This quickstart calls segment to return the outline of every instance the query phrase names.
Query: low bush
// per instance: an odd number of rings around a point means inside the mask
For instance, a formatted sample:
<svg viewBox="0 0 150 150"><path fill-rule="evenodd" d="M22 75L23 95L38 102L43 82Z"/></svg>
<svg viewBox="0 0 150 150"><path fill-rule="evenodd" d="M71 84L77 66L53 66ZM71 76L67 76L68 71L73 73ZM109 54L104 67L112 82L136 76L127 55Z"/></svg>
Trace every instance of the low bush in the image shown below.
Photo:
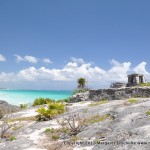
<svg viewBox="0 0 150 150"><path fill-rule="evenodd" d="M54 102L54 100L47 98L39 98L35 99L32 105L33 106L41 105L51 103L49 102Z"/></svg>
<svg viewBox="0 0 150 150"><path fill-rule="evenodd" d="M8 139L11 141L17 140L16 139L16 137L14 136L12 136Z"/></svg>
<svg viewBox="0 0 150 150"><path fill-rule="evenodd" d="M71 98L69 97L67 98L58 100L57 102L65 102L69 103Z"/></svg>
<svg viewBox="0 0 150 150"><path fill-rule="evenodd" d="M90 89L77 89L73 91L73 95L78 93L82 93L88 91Z"/></svg>
<svg viewBox="0 0 150 150"><path fill-rule="evenodd" d="M73 114L75 115L70 115L66 117L63 117L63 120L59 120L57 119L58 124L62 127L62 131L70 136L75 136L85 128L85 122L86 120L81 118L78 114Z"/></svg>
<svg viewBox="0 0 150 150"><path fill-rule="evenodd" d="M150 82L146 82L148 83L140 83L139 85L143 87L146 86L150 86Z"/></svg>
<svg viewBox="0 0 150 150"><path fill-rule="evenodd" d="M150 110L146 112L146 115L150 115Z"/></svg>
<svg viewBox="0 0 150 150"><path fill-rule="evenodd" d="M20 108L22 109L26 109L28 105L26 104L20 104Z"/></svg>
<svg viewBox="0 0 150 150"><path fill-rule="evenodd" d="M37 117L37 121L45 121L49 120L53 118L57 115L61 114L65 112L65 107L62 103L58 102L51 102L48 104L48 108L43 107L38 109L37 111L39 114L35 117Z"/></svg>
<svg viewBox="0 0 150 150"><path fill-rule="evenodd" d="M135 99L129 99L128 102L131 103L137 103L139 101Z"/></svg>

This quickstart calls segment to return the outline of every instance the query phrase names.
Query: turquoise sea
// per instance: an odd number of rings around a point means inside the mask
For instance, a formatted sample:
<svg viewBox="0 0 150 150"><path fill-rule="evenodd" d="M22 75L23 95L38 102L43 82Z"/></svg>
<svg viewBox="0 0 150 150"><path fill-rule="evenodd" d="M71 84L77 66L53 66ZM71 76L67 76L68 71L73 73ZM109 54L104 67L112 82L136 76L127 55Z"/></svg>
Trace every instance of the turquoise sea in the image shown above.
<svg viewBox="0 0 150 150"><path fill-rule="evenodd" d="M41 97L46 98L51 98L55 100L63 99L68 97L72 95L72 91L56 91L40 90L0 90L0 100L4 100L11 104L20 105L18 104L25 103L31 103L35 100L34 99Z"/></svg>

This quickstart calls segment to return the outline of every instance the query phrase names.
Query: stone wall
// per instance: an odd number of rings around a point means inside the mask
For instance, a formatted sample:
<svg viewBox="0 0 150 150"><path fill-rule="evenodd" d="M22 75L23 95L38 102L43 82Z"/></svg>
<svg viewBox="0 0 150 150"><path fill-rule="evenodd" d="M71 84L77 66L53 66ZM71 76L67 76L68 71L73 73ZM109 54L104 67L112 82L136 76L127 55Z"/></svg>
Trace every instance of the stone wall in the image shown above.
<svg viewBox="0 0 150 150"><path fill-rule="evenodd" d="M130 87L132 88L127 88L111 89L106 89L94 90L90 90L89 93L89 100L98 101L102 99L114 100L118 100L125 99L133 97L135 98L136 97L142 97L147 98L145 97L150 97L150 88L148 87Z"/></svg>

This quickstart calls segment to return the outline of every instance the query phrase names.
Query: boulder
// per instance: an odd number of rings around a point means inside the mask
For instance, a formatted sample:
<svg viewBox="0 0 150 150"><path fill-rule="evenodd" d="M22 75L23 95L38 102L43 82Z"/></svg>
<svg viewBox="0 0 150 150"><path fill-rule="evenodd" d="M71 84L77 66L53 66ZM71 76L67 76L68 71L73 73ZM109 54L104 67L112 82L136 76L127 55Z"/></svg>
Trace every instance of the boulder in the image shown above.
<svg viewBox="0 0 150 150"><path fill-rule="evenodd" d="M20 110L20 107L13 105L10 104L3 100L0 100L0 120L2 118L2 114L12 113Z"/></svg>

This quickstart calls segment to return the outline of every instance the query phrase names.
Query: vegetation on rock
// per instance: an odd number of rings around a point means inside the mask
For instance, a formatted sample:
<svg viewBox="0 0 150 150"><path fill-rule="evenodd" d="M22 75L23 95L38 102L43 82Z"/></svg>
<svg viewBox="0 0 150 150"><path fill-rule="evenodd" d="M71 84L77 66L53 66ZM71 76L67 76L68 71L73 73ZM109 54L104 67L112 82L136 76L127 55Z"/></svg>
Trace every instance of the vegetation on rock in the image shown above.
<svg viewBox="0 0 150 150"><path fill-rule="evenodd" d="M47 98L39 98L35 99L32 105L33 106L41 105L51 103L49 102L54 102L54 100Z"/></svg>
<svg viewBox="0 0 150 150"><path fill-rule="evenodd" d="M139 101L135 99L129 99L128 102L131 103L137 103Z"/></svg>
<svg viewBox="0 0 150 150"><path fill-rule="evenodd" d="M58 102L54 102L52 101L48 103L48 108L43 107L38 109L38 111L37 109L38 115L35 117L37 117L37 121L45 121L49 120L53 118L57 115L61 114L65 112L65 107L62 103Z"/></svg>

